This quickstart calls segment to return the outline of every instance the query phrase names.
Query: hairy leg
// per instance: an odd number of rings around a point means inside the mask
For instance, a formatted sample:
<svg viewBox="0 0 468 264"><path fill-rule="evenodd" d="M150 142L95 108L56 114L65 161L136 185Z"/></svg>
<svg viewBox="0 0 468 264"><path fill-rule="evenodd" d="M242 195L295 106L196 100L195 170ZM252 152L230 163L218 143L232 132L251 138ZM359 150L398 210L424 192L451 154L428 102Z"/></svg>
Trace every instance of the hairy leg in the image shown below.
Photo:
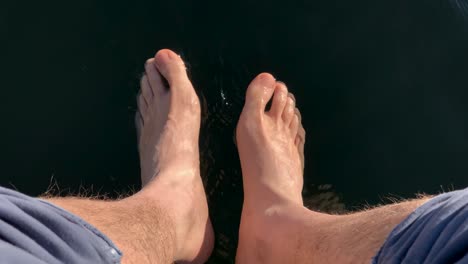
<svg viewBox="0 0 468 264"><path fill-rule="evenodd" d="M123 263L173 263L175 258L176 250L176 239L174 222L168 212L164 208L153 201L142 197L135 198L116 201L109 201L93 200L78 198L50 198L46 200L67 210L79 216L97 228L111 239L123 253Z"/></svg>
<svg viewBox="0 0 468 264"><path fill-rule="evenodd" d="M122 249L124 254L123 261L127 263L170 263L174 262L195 263L204 263L212 252L214 239L203 185L200 177L198 141L200 125L200 107L198 98L192 85L187 76L185 65L178 55L169 50L162 50L145 63L145 73L141 81L141 93L138 98L138 111L136 115L136 122L141 170L142 190L133 196L117 201L102 201L73 198L47 200L74 213L93 224L107 235Z"/></svg>
<svg viewBox="0 0 468 264"><path fill-rule="evenodd" d="M427 199L419 199L412 201L405 202L347 215L332 215L315 212L300 205L294 205L271 207L262 212L258 212L255 217L257 225L251 227L259 230L252 233L247 233L248 229L243 229L238 250L238 259L239 263L301 263L369 263L383 244L392 229L418 207L424 203ZM250 251L245 249L254 245L263 252ZM245 225L253 225L250 219L246 217Z"/></svg>
<svg viewBox="0 0 468 264"><path fill-rule="evenodd" d="M248 87L245 105L239 121L236 133L243 175L244 191L244 200L236 262L241 263L368 263L382 245L392 229L427 199L421 199L383 207L347 215L330 215L312 211L303 206L301 193L303 185L303 151L305 136L299 111L295 106L295 100L283 83L278 82L269 74L264 73L255 78ZM264 107L272 99L271 109L266 112Z"/></svg>

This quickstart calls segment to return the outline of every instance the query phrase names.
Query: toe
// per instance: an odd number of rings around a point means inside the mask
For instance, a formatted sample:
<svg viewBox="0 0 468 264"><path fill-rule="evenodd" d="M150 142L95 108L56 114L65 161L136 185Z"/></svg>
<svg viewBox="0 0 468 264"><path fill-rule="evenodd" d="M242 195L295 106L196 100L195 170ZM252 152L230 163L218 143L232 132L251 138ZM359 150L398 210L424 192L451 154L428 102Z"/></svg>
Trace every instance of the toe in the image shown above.
<svg viewBox="0 0 468 264"><path fill-rule="evenodd" d="M161 74L167 81L170 87L177 86L180 90L188 86L185 84L190 84L186 71L185 65L181 58L175 53L172 51L167 49L159 50L155 57L155 63L156 67Z"/></svg>
<svg viewBox="0 0 468 264"><path fill-rule="evenodd" d="M299 119L299 123L303 122L302 121L302 117L300 112L298 108L295 108L295 113L298 117Z"/></svg>
<svg viewBox="0 0 468 264"><path fill-rule="evenodd" d="M300 142L301 139L300 139L299 135L296 135L296 137L294 143L297 147L299 146Z"/></svg>
<svg viewBox="0 0 468 264"><path fill-rule="evenodd" d="M274 94L270 111L268 112L272 115L271 116L276 118L281 119L282 114L286 105L288 96L288 92L287 88L285 84L281 82L277 82L275 88Z"/></svg>
<svg viewBox="0 0 468 264"><path fill-rule="evenodd" d="M292 98L290 99L294 99L293 100L296 104L296 99L293 93L288 93L288 96Z"/></svg>
<svg viewBox="0 0 468 264"><path fill-rule="evenodd" d="M298 137L300 136L296 136L295 144L299 153L299 154L301 161L302 169L304 169L305 165L304 150L304 146L305 142Z"/></svg>
<svg viewBox="0 0 468 264"><path fill-rule="evenodd" d="M298 108L295 108L295 114L298 118L298 129L296 137L296 141L295 142L297 146L300 143L304 144L305 140L305 134L306 134L302 124L302 117L300 112Z"/></svg>
<svg viewBox="0 0 468 264"><path fill-rule="evenodd" d="M142 129L144 124L142 117L139 111L137 111L135 115L135 124L136 128L137 142L139 142L141 134Z"/></svg>
<svg viewBox="0 0 468 264"><path fill-rule="evenodd" d="M298 132L299 126L299 118L298 116L294 114L294 115L291 122L289 127L290 131L290 133L292 140L295 140L296 137Z"/></svg>
<svg viewBox="0 0 468 264"><path fill-rule="evenodd" d="M246 97L245 107L258 109L264 111L267 104L271 98L275 89L275 81L274 77L270 74L266 73L262 73L255 78L250 84L247 90Z"/></svg>
<svg viewBox="0 0 468 264"><path fill-rule="evenodd" d="M298 150L301 159L302 165L303 170L304 168L305 163L304 158L304 149L306 133L301 123L299 123L299 126L295 141L295 144Z"/></svg>
<svg viewBox="0 0 468 264"><path fill-rule="evenodd" d="M140 79L141 94L146 102L147 107L148 106L151 104L153 97L153 92L150 85L148 80L148 76L146 74Z"/></svg>
<svg viewBox="0 0 468 264"><path fill-rule="evenodd" d="M299 125L296 137L296 145L302 144L302 147L305 144L306 134L305 130L301 124L299 122Z"/></svg>
<svg viewBox="0 0 468 264"><path fill-rule="evenodd" d="M153 58L147 61L145 65L145 69L149 84L152 90L154 96L155 95L159 95L166 91L167 87L165 86L161 75L158 71L155 64L155 59Z"/></svg>
<svg viewBox="0 0 468 264"><path fill-rule="evenodd" d="M146 122L147 109L148 107L146 101L143 96L141 92L141 90L137 97L138 112L139 112L144 122L145 120Z"/></svg>
<svg viewBox="0 0 468 264"><path fill-rule="evenodd" d="M294 100L290 97L288 97L286 105L282 115L283 122L288 126L290 125L295 115L294 113L295 109L295 104Z"/></svg>
<svg viewBox="0 0 468 264"><path fill-rule="evenodd" d="M306 136L306 132L302 124L302 119L301 114L298 108L296 108L295 111L295 116L297 116L298 120L298 127L296 137L294 142L298 150L301 159L302 165L303 170L304 168L304 148Z"/></svg>

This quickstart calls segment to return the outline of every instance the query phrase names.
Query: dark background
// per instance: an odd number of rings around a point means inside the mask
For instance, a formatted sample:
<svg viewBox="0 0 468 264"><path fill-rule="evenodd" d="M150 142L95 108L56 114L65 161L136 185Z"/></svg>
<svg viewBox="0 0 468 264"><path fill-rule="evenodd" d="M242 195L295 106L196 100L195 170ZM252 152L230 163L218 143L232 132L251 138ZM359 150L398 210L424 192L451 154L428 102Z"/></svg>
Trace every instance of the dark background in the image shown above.
<svg viewBox="0 0 468 264"><path fill-rule="evenodd" d="M136 106L135 99L144 62L160 48L170 48L181 54L188 63L193 82L205 106L201 138L202 166L217 242L211 263L232 263L235 255L238 225L242 201L242 184L238 158L233 139L234 128L241 110L245 88L256 74L267 70L286 83L296 96L308 134L306 148L305 197L317 206L326 209L328 205L353 210L365 204L382 203L385 196L413 197L416 192L436 193L468 186L468 90L468 20L463 17L462 1L373 1L369 0L275 1L100 1L82 0L78 2L14 1L0 3L1 104L0 109L1 185L32 195L42 194L51 183L57 183L56 194L81 193L116 195L139 189L139 167L133 119Z"/></svg>

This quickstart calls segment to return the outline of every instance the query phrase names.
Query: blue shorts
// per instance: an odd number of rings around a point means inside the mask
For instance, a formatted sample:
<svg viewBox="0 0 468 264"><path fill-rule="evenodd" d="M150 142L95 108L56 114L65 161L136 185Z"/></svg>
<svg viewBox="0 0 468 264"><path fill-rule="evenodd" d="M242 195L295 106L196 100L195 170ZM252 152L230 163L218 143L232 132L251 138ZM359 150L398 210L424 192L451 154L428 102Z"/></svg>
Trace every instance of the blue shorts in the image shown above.
<svg viewBox="0 0 468 264"><path fill-rule="evenodd" d="M0 263L26 263L31 264L42 263L46 264L73 263L120 263L122 253L107 237L85 221L78 217L43 200L30 197L14 191L0 187Z"/></svg>
<svg viewBox="0 0 468 264"><path fill-rule="evenodd" d="M392 231L379 251L372 261L373 264L382 263L418 263L445 264L447 263L468 264L468 189L446 193L433 198L418 208L411 214Z"/></svg>
<svg viewBox="0 0 468 264"><path fill-rule="evenodd" d="M0 187L0 263L120 263L122 253L106 236L80 218L45 201L27 196L17 192ZM418 208L393 230L380 250L373 259L371 263L454 263L463 264L468 262L468 189L438 195Z"/></svg>

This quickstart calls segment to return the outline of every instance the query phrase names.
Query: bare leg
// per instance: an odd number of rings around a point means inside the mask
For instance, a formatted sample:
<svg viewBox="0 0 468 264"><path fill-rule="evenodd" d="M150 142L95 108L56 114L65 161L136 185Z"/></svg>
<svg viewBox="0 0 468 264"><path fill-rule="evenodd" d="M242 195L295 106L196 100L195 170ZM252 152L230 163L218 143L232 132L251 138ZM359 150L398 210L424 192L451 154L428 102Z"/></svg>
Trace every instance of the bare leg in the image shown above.
<svg viewBox="0 0 468 264"><path fill-rule="evenodd" d="M348 215L330 215L311 211L304 207L301 195L303 184L303 152L305 133L300 122L300 115L295 105L294 97L289 94L285 85L276 81L270 74L260 74L250 85L247 92L245 105L237 127L237 139L243 174L244 192L244 200L236 262L244 263L368 263L381 246L387 236L395 226L427 199L422 199L388 206ZM265 113L265 105L273 97L271 110Z"/></svg>
<svg viewBox="0 0 468 264"><path fill-rule="evenodd" d="M168 50L161 50L156 54L155 58L148 60L145 66L146 73L141 82L141 94L138 99L139 112L135 118L139 137L139 148L141 164L143 189L133 196L119 201L99 201L74 198L56 199L48 200L80 216L108 235L124 253L123 262L128 263L166 263L179 262L202 263L207 260L212 250L214 239L203 185L200 177L198 140L200 125L200 110L199 101L187 76L184 63L176 54ZM165 87L163 79L167 80L169 87Z"/></svg>

